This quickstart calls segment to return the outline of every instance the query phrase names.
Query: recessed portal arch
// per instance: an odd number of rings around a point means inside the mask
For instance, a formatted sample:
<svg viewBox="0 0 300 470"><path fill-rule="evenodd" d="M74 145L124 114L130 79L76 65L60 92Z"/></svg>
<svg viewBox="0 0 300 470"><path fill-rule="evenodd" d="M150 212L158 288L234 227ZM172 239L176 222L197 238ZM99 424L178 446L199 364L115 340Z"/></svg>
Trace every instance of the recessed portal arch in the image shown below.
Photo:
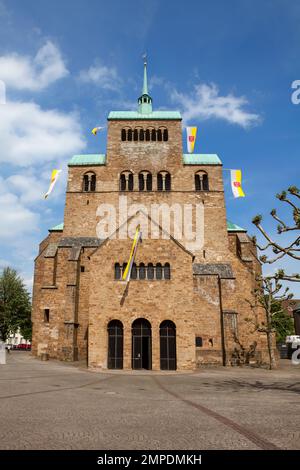
<svg viewBox="0 0 300 470"><path fill-rule="evenodd" d="M108 323L107 331L108 329L108 369L123 369L123 325L121 321L117 320L113 320Z"/></svg>
<svg viewBox="0 0 300 470"><path fill-rule="evenodd" d="M160 325L160 366L161 370L176 370L177 366L176 361L176 326L173 322L169 320L164 320Z"/></svg>
<svg viewBox="0 0 300 470"><path fill-rule="evenodd" d="M140 318L135 320L132 324L132 369L145 369L150 370L152 367L152 342L151 325L149 321L143 318Z"/></svg>

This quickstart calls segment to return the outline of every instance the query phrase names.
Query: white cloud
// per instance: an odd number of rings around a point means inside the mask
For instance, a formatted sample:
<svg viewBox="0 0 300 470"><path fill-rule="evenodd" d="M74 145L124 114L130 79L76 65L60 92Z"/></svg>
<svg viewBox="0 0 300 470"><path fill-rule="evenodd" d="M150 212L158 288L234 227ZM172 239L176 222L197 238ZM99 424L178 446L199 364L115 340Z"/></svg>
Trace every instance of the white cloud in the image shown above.
<svg viewBox="0 0 300 470"><path fill-rule="evenodd" d="M79 75L80 81L87 83L91 83L97 86L97 87L109 90L116 90L120 88L121 82L115 67L108 67L96 61L93 66L92 64L87 70L82 70Z"/></svg>
<svg viewBox="0 0 300 470"><path fill-rule="evenodd" d="M10 192L0 194L0 217L1 223L0 236L0 240L5 241L10 241L14 239L20 240L21 236L26 233L31 233L38 228L39 215L27 208L21 203L16 195Z"/></svg>
<svg viewBox="0 0 300 470"><path fill-rule="evenodd" d="M86 145L82 135L78 115L73 113L66 113L55 110L43 110L38 104L27 102L10 102L0 106L0 139L1 143L0 156L0 162L5 162L24 167L48 161L60 159L82 150Z"/></svg>
<svg viewBox="0 0 300 470"><path fill-rule="evenodd" d="M231 93L225 96L220 96L218 87L214 84L199 84L194 87L194 93L191 95L180 93L175 90L173 91L171 96L174 101L180 103L183 109L183 118L185 122L189 122L194 119L209 119L213 118L218 119L222 119L232 124L236 124L244 128L247 128L260 122L260 117L258 114L252 113L246 110L245 107L248 103L247 99L243 96L238 97L233 95Z"/></svg>
<svg viewBox="0 0 300 470"><path fill-rule="evenodd" d="M60 51L51 41L47 41L44 46L40 48L34 58L19 55L15 53L6 55L0 57L0 79L6 83L7 88L13 88L19 90L39 91L44 89L54 82L68 75L68 71L61 55Z"/></svg>

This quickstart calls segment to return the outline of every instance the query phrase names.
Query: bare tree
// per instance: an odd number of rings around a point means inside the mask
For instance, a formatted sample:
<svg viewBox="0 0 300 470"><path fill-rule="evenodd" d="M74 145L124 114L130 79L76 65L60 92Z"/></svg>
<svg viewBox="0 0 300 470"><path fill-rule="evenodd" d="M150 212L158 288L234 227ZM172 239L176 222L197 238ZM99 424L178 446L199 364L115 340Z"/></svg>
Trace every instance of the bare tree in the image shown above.
<svg viewBox="0 0 300 470"><path fill-rule="evenodd" d="M280 292L283 289L279 279L273 276L259 276L257 279L258 284L254 291L254 303L253 303L247 299L247 301L251 307L255 314L258 306L262 308L264 312L264 320L259 322L256 313L255 318L255 320L248 318L245 320L254 324L254 330L265 334L267 338L267 342L269 358L269 368L272 369L275 367L275 360L274 351L275 347L274 343L275 335L275 331L273 320L274 316L282 311L278 308L278 304L282 305L282 301L291 299L294 294L288 294L289 288L287 287L281 295Z"/></svg>
<svg viewBox="0 0 300 470"><path fill-rule="evenodd" d="M253 218L252 223L256 226L267 242L265 246L260 246L257 242L256 236L252 240L260 252L265 252L270 249L273 251L274 255L271 259L267 254L260 256L261 263L266 264L272 264L286 256L296 260L300 260L300 209L298 201L300 198L300 190L295 186L290 186L288 190L276 195L277 199L287 204L292 211L292 215L293 223L289 224L283 221L277 214L276 208L271 210L270 214L277 223L278 221L277 230L278 235L289 232L295 232L295 239L286 246L279 241L273 239L266 231L261 224L262 220L262 216L258 215ZM274 276L274 279L278 279L296 282L300 282L300 274L297 273L289 275L285 273L283 269L279 269Z"/></svg>

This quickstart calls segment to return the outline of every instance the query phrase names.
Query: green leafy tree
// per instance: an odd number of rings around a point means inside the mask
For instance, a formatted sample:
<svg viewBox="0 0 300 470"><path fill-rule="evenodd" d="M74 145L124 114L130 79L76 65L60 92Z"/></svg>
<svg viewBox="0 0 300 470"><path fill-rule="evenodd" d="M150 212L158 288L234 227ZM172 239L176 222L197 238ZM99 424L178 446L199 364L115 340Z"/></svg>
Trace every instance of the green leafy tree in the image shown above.
<svg viewBox="0 0 300 470"><path fill-rule="evenodd" d="M8 267L5 268L0 276L0 337L4 342L10 333L16 333L19 328L21 333L26 339L31 339L31 322L30 318L31 314L31 307L30 296L24 285L23 281L15 270Z"/></svg>
<svg viewBox="0 0 300 470"><path fill-rule="evenodd" d="M276 333L276 341L280 343L281 342L285 342L286 336L295 334L294 323L293 319L282 306L282 303L276 301L272 302L272 326Z"/></svg>

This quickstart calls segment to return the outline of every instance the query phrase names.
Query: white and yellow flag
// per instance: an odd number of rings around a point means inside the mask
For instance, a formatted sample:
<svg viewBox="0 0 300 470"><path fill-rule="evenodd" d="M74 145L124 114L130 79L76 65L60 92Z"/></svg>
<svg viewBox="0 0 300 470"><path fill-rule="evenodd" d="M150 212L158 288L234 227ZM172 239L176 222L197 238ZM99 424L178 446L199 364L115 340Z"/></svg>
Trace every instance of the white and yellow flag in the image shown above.
<svg viewBox="0 0 300 470"><path fill-rule="evenodd" d="M241 197L245 197L245 195L242 188L242 174L241 170L237 169L232 169L230 170L231 176L231 185L233 194L235 198Z"/></svg>
<svg viewBox="0 0 300 470"><path fill-rule="evenodd" d="M53 189L62 170L59 170L55 169L52 171L50 185L48 190L44 197L45 199L49 196Z"/></svg>
<svg viewBox="0 0 300 470"><path fill-rule="evenodd" d="M98 132L99 131L105 128L100 126L98 127L93 128L91 132L92 132L92 134L96 136Z"/></svg>
<svg viewBox="0 0 300 470"><path fill-rule="evenodd" d="M122 277L122 280L128 283L130 279L132 268L138 245L138 244L141 239L141 234L140 225L137 226L132 246L129 259L126 267Z"/></svg>
<svg viewBox="0 0 300 470"><path fill-rule="evenodd" d="M196 139L197 131L197 127L188 127L186 128L187 132L187 147L188 153L193 153Z"/></svg>

